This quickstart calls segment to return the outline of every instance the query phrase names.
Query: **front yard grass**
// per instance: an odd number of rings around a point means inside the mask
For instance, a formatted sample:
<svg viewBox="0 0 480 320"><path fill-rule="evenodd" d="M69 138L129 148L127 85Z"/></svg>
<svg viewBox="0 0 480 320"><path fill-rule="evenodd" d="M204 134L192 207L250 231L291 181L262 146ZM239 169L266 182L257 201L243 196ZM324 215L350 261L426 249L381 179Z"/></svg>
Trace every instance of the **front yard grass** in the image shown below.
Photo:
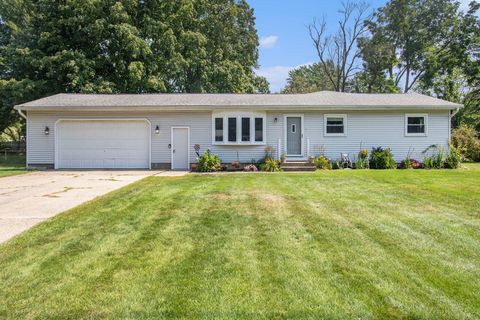
<svg viewBox="0 0 480 320"><path fill-rule="evenodd" d="M25 156L21 155L5 155L0 152L0 177L4 177L19 174L26 173L27 171L25 165Z"/></svg>
<svg viewBox="0 0 480 320"><path fill-rule="evenodd" d="M73 209L42 224L0 246L0 318L62 318L243 319L381 319L390 318L413 319L474 319L480 316L480 166L472 164L461 170L330 171L307 173L190 175L185 177L167 178L151 177Z"/></svg>

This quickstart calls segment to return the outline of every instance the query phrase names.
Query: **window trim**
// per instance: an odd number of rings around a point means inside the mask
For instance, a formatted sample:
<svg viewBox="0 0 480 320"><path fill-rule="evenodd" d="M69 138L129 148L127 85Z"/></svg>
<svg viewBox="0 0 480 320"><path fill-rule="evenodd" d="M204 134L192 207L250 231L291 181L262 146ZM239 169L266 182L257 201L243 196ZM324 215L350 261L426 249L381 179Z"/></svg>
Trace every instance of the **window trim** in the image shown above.
<svg viewBox="0 0 480 320"><path fill-rule="evenodd" d="M405 132L405 136L410 137L424 137L428 136L428 114L424 113L407 113L409 114L405 114L404 127ZM423 133L408 133L408 118L410 117L422 117L424 118L425 128L425 132Z"/></svg>
<svg viewBox="0 0 480 320"><path fill-rule="evenodd" d="M247 112L241 111L237 112L231 111L223 111L219 112L212 112L212 145L226 145L224 146L233 145L266 145L266 133L267 119L266 112ZM237 141L228 141L228 118L236 118L237 122ZM224 122L223 131L223 141L215 141L215 118L223 118L223 124ZM250 118L250 141L242 141L242 118ZM262 132L263 141L255 141L255 118L263 118L263 134Z"/></svg>
<svg viewBox="0 0 480 320"><path fill-rule="evenodd" d="M324 114L324 136L327 137L346 137L347 135L347 114ZM344 127L343 133L327 133L327 122L328 118L342 118L343 120L343 129Z"/></svg>

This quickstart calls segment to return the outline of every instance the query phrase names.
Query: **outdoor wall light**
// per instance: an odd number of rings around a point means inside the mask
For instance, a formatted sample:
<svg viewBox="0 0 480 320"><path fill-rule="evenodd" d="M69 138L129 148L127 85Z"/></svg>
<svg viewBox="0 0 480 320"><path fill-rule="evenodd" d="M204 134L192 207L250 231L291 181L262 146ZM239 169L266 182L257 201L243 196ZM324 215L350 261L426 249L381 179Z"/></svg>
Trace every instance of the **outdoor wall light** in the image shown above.
<svg viewBox="0 0 480 320"><path fill-rule="evenodd" d="M49 128L47 125L44 130L44 134L47 135L49 135Z"/></svg>
<svg viewBox="0 0 480 320"><path fill-rule="evenodd" d="M276 116L274 119L274 123L277 123L278 122L278 118Z"/></svg>
<svg viewBox="0 0 480 320"><path fill-rule="evenodd" d="M159 134L160 130L159 132L159 127L160 126L156 125L155 130L155 134Z"/></svg>

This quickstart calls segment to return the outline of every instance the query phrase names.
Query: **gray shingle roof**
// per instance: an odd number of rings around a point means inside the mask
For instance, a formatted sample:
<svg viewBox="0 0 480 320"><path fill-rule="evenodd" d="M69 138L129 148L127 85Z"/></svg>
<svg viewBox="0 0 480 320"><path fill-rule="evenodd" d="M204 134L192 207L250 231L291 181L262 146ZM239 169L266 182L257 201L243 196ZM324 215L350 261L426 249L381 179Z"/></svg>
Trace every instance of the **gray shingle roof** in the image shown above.
<svg viewBox="0 0 480 320"><path fill-rule="evenodd" d="M326 108L332 109L337 108L363 109L378 108L384 109L404 107L409 108L425 107L439 109L454 109L462 106L446 101L416 93L402 94L360 94L324 91L308 94L59 94L18 105L16 109L28 110L39 109L74 109L78 108L87 109L123 109L127 108L144 109L221 109L237 107L246 108L280 109L291 108L295 109Z"/></svg>

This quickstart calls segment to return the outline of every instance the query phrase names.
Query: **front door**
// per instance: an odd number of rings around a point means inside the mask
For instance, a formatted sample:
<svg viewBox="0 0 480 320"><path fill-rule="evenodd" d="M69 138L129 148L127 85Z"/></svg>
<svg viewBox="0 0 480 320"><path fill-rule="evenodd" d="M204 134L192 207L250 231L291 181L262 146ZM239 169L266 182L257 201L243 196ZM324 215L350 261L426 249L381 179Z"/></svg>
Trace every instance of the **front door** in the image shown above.
<svg viewBox="0 0 480 320"><path fill-rule="evenodd" d="M172 141L171 145L172 151L171 149L172 155L172 170L189 170L189 157L188 153L189 147L188 145L189 141L189 128L172 128Z"/></svg>
<svg viewBox="0 0 480 320"><path fill-rule="evenodd" d="M302 156L302 121L301 117L286 117L286 129L287 135L286 133L287 144L286 142L287 148L287 156Z"/></svg>

